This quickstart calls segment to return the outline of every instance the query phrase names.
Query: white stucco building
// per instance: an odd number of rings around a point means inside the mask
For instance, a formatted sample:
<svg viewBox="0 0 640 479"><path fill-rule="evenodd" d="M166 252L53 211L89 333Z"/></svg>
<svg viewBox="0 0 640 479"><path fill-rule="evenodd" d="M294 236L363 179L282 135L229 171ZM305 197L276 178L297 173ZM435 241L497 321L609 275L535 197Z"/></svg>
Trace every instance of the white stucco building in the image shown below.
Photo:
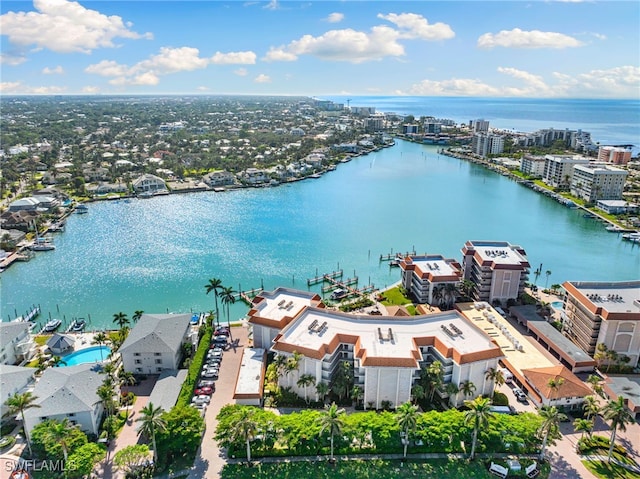
<svg viewBox="0 0 640 479"><path fill-rule="evenodd" d="M400 261L400 266L402 273L402 286L413 295L418 303L439 304L446 301L447 285L452 285L457 287L460 282L462 275L460 263L453 259L446 259L440 255L423 255L419 256L408 256Z"/></svg>

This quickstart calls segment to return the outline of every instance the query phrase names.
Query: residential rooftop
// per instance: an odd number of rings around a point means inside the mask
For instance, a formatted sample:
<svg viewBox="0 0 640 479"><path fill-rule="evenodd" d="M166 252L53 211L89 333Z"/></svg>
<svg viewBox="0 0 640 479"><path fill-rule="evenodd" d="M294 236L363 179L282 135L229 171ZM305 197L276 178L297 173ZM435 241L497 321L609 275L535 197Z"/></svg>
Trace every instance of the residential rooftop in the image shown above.
<svg viewBox="0 0 640 479"><path fill-rule="evenodd" d="M234 399L261 398L264 384L264 378L263 371L266 355L265 349L259 348L245 348L243 354L235 386Z"/></svg>
<svg viewBox="0 0 640 479"><path fill-rule="evenodd" d="M640 320L640 281L606 282L591 282L567 281L563 285L568 292L593 308L599 308L602 310L601 315L606 318L607 313L630 313L635 316Z"/></svg>

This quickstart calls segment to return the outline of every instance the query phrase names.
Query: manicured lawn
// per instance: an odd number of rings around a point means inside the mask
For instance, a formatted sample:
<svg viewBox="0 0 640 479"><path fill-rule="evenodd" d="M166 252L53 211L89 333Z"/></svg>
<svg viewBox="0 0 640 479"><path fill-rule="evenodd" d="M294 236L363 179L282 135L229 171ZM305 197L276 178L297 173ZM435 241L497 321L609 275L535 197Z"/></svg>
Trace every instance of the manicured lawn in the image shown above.
<svg viewBox="0 0 640 479"><path fill-rule="evenodd" d="M403 305L411 303L411 300L404 295L399 287L395 287L383 292L382 294L386 299L381 303L386 306L389 305Z"/></svg>
<svg viewBox="0 0 640 479"><path fill-rule="evenodd" d="M243 465L226 465L222 472L222 479L276 478L281 479L332 479L336 478L345 479L379 479L402 478L475 479L496 479L494 475L490 474L484 461L474 461L472 462L440 459L428 461L409 461L403 465L400 461L382 460L361 460L339 461L333 466L324 461L320 462L307 462L260 464L250 467ZM537 477L543 479L547 478L549 473L549 467L545 466ZM509 477L521 477L515 475Z"/></svg>
<svg viewBox="0 0 640 479"><path fill-rule="evenodd" d="M614 464L610 464L605 461L591 461L583 460L582 462L588 470L594 474L597 477L604 479L639 479L640 475Z"/></svg>

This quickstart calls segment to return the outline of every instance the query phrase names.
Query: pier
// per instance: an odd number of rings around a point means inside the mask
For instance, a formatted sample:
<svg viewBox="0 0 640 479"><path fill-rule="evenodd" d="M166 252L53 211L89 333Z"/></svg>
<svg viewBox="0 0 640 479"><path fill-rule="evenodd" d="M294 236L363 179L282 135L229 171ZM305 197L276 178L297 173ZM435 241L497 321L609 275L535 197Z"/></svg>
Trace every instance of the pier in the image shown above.
<svg viewBox="0 0 640 479"><path fill-rule="evenodd" d="M338 288L342 288L348 286L357 285L358 281L358 277L357 276L341 281L332 280L332 278L328 278L328 281L330 284L321 288L322 293L327 293L332 291Z"/></svg>
<svg viewBox="0 0 640 479"><path fill-rule="evenodd" d="M254 298L265 290L261 286L260 288L256 288L246 291L239 291L233 295L236 300L240 299L249 305L251 305Z"/></svg>
<svg viewBox="0 0 640 479"><path fill-rule="evenodd" d="M339 270L329 273L321 275L317 275L314 277L307 280L308 287L310 286L325 282L329 280L335 280L343 276L343 270L339 268Z"/></svg>
<svg viewBox="0 0 640 479"><path fill-rule="evenodd" d="M416 253L417 254L415 250L403 253L398 252L398 253L381 254L379 258L380 263L381 262L395 260L401 260L408 256L416 256Z"/></svg>

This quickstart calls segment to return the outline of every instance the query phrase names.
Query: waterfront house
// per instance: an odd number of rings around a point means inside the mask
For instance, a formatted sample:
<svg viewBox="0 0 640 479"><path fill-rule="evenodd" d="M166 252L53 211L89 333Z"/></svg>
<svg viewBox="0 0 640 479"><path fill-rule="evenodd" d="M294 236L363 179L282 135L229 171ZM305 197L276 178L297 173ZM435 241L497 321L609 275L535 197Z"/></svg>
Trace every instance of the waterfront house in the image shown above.
<svg viewBox="0 0 640 479"><path fill-rule="evenodd" d="M63 354L68 351L74 347L75 341L74 337L70 335L58 333L54 333L49 339L46 344L52 354L57 355Z"/></svg>
<svg viewBox="0 0 640 479"><path fill-rule="evenodd" d="M34 404L40 406L24 410L25 428L30 432L39 423L49 419L60 420L68 419L86 433L98 435L99 427L103 412L103 404L97 392L105 377L91 364L83 364L74 366L50 368L46 369L41 377L36 383L32 395L37 398Z"/></svg>
<svg viewBox="0 0 640 479"><path fill-rule="evenodd" d="M623 214L636 213L638 210L638 204L628 202L624 200L597 200L596 207L609 214Z"/></svg>
<svg viewBox="0 0 640 479"><path fill-rule="evenodd" d="M34 379L35 368L10 365L0 364L0 413L3 417L8 412L8 408L5 404L8 398L15 394L25 391L33 383Z"/></svg>
<svg viewBox="0 0 640 479"><path fill-rule="evenodd" d="M242 182L253 186L269 182L270 180L269 174L264 170L259 169L255 168L248 168L240 173L239 177Z"/></svg>
<svg viewBox="0 0 640 479"><path fill-rule="evenodd" d="M510 299L518 299L523 292L528 278L530 265L527 259L525 251L520 246L512 245L507 242L497 241L467 241L462 249L463 257L463 279L472 281L475 286L473 294L475 299L481 301L487 301L491 303L495 301L506 302Z"/></svg>
<svg viewBox="0 0 640 479"><path fill-rule="evenodd" d="M35 227L35 220L40 214L36 211L31 211L21 210L16 212L6 211L0 215L0 221L3 230L10 230L14 229L26 232L33 230Z"/></svg>
<svg viewBox="0 0 640 479"><path fill-rule="evenodd" d="M167 369L178 369L182 358L182 344L190 341L190 326L191 314L144 314L131 330L127 338L118 351L121 356L124 370L136 374L158 374Z"/></svg>
<svg viewBox="0 0 640 479"><path fill-rule="evenodd" d="M236 179L234 174L230 172L225 170L216 171L206 174L203 178L203 180L208 186L213 187L221 186L230 185L234 184Z"/></svg>
<svg viewBox="0 0 640 479"><path fill-rule="evenodd" d="M165 181L161 178L155 175L149 174L144 174L133 181L133 188L136 193L147 192L162 192L167 191L167 187Z"/></svg>
<svg viewBox="0 0 640 479"><path fill-rule="evenodd" d="M14 365L29 359L35 354L36 346L30 333L29 327L31 323L19 321L12 321L10 322L0 322L0 364Z"/></svg>

